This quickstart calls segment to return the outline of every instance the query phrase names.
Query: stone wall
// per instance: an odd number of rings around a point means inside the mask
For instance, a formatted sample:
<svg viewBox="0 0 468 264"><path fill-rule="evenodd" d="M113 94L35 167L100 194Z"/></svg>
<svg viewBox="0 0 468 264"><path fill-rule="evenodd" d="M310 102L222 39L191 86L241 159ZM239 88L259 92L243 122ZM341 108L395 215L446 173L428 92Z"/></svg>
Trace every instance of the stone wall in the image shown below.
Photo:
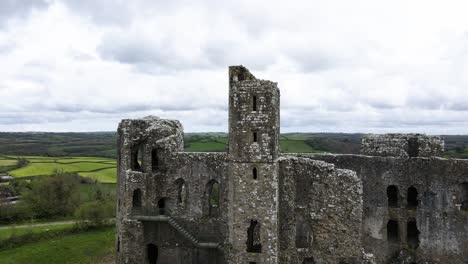
<svg viewBox="0 0 468 264"><path fill-rule="evenodd" d="M306 158L284 155L280 160L280 253L281 263L371 263L363 251L361 243L362 209L362 184L354 171L337 169L331 164Z"/></svg>
<svg viewBox="0 0 468 264"><path fill-rule="evenodd" d="M363 241L365 249L376 256L377 263L387 263L387 261L395 261L394 263L446 263L463 264L468 252L468 242L466 233L468 229L467 212L461 208L463 200L463 183L468 181L468 160L447 159L439 158L419 158L413 159L389 157L376 157L356 155L308 154L297 154L297 156L321 160L334 164L339 168L350 169L357 172L363 183L364 216L363 221ZM408 225L409 221L415 221L419 234L419 245L414 245L413 241L408 239ZM389 242L387 224L390 219L398 222L398 240ZM386 189L394 185L398 191L396 205L390 205ZM417 191L417 206L412 205L409 201L409 190L413 186ZM402 262L398 255L404 255L407 262Z"/></svg>
<svg viewBox="0 0 468 264"><path fill-rule="evenodd" d="M181 122L150 117L121 121L118 130L118 150L116 264L152 263L169 264L298 264L417 263L445 263L462 264L468 257L468 214L468 160L435 158L443 152L443 140L439 137L412 134L370 135L363 139L362 152L367 155L297 154L279 155L280 115L279 109L280 93L276 83L258 79L242 66L232 66L229 70L229 147L227 153L183 153L183 130Z"/></svg>
<svg viewBox="0 0 468 264"><path fill-rule="evenodd" d="M229 150L228 154L229 164L229 244L231 248L229 255L229 264L246 263L278 263L278 170L279 130L279 90L276 83L257 79L243 66L230 66L229 77L230 84L229 93Z"/></svg>
<svg viewBox="0 0 468 264"><path fill-rule="evenodd" d="M441 156L444 150L444 142L442 138L438 136L431 136L419 134L386 134L380 135L372 134L364 137L362 141L361 150L361 154L373 156L390 156L407 158L408 157L428 157Z"/></svg>

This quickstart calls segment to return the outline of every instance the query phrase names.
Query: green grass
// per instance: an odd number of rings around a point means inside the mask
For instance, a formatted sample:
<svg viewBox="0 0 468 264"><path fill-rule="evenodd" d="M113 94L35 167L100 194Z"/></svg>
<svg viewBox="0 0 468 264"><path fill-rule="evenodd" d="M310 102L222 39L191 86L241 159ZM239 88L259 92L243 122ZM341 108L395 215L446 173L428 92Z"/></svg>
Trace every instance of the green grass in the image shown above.
<svg viewBox="0 0 468 264"><path fill-rule="evenodd" d="M77 172L80 176L89 177L101 182L112 183L116 183L116 169L117 165L115 159L96 157L74 157L66 158L34 156L21 156L21 158L27 159L29 163L23 167L9 171L10 174L16 177L24 177L48 175L53 174L55 170L62 170L65 172ZM9 156L4 156L1 160L14 160L16 161L17 157Z"/></svg>
<svg viewBox="0 0 468 264"><path fill-rule="evenodd" d="M103 230L67 235L62 238L42 241L6 250L0 252L0 262L3 264L53 264L57 263L64 264L68 263L73 264L77 263L84 264L99 263L99 260L108 255L113 254L114 250L115 232L114 228L108 228Z"/></svg>
<svg viewBox="0 0 468 264"><path fill-rule="evenodd" d="M9 159L0 159L0 166L12 166L17 164L17 160Z"/></svg>
<svg viewBox="0 0 468 264"><path fill-rule="evenodd" d="M94 172L80 172L79 175L97 180L98 182L107 183L115 183L116 181L117 169L116 167L114 168L105 169Z"/></svg>
<svg viewBox="0 0 468 264"><path fill-rule="evenodd" d="M97 191L97 189L101 191L103 195L108 196L114 196L116 192L116 184L114 183L104 183L98 184L100 183L96 184L81 184L80 187L80 194L81 200L88 201L89 201L93 198Z"/></svg>
<svg viewBox="0 0 468 264"><path fill-rule="evenodd" d="M303 141L299 140L288 140L284 139L280 141L281 152L288 153L297 153L314 152L318 152L308 145Z"/></svg>
<svg viewBox="0 0 468 264"><path fill-rule="evenodd" d="M68 164L54 163L30 163L26 166L15 170L10 171L10 174L16 177L21 177L41 175L50 175L54 173L54 170L62 170L65 172L87 172L107 168L113 166L113 165L99 163L85 162L81 162L77 163Z"/></svg>
<svg viewBox="0 0 468 264"><path fill-rule="evenodd" d="M72 227L74 225L72 224L58 224L56 225L45 226L29 227L20 227L12 226L7 229L1 229L0 232L0 240L8 239L9 238L13 235L20 235L28 233L34 233L45 232L53 230L58 230Z"/></svg>
<svg viewBox="0 0 468 264"><path fill-rule="evenodd" d="M185 151L190 152L221 152L226 151L226 146L224 143L212 141L210 142L206 142L196 141L190 143L189 147L185 149Z"/></svg>

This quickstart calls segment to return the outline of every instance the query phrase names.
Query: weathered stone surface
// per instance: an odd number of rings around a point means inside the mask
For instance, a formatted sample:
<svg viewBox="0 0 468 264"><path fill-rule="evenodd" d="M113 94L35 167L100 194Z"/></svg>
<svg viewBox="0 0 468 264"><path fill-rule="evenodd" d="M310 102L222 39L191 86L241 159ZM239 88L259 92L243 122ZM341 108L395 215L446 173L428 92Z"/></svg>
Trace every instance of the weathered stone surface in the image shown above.
<svg viewBox="0 0 468 264"><path fill-rule="evenodd" d="M444 149L444 140L439 136L431 136L419 134L388 134L382 135L370 134L363 138L361 148L361 154L375 156L387 156L402 157L406 158L411 157L429 157L442 156Z"/></svg>
<svg viewBox="0 0 468 264"><path fill-rule="evenodd" d="M279 150L280 120L280 93L276 83L258 79L242 66L231 66L229 70L229 147L227 153L183 153L183 127L178 121L160 119L156 117L121 121L118 131L117 238L117 263L200 264L224 264L279 263L283 264L338 263L448 263L461 264L467 257L467 247L468 161L436 158L443 151L443 140L439 137L419 135L370 135L363 140L362 152L368 155L298 154L281 155ZM388 228L389 219L393 221Z"/></svg>

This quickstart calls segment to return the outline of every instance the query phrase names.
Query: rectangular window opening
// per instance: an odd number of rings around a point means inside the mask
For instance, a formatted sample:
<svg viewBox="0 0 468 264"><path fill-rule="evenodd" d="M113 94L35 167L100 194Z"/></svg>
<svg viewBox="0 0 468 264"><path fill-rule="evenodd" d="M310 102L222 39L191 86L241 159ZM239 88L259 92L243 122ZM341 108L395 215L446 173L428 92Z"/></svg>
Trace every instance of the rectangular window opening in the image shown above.
<svg viewBox="0 0 468 264"><path fill-rule="evenodd" d="M253 111L257 111L257 96L253 96L252 109Z"/></svg>
<svg viewBox="0 0 468 264"><path fill-rule="evenodd" d="M253 132L253 142L258 142L258 132Z"/></svg>

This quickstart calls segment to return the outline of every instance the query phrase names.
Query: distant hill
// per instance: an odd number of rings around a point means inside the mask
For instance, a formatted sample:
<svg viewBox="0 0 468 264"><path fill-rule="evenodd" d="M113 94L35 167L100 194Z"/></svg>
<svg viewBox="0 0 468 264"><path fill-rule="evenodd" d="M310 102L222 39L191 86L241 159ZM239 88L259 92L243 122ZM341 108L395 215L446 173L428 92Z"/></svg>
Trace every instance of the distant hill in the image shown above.
<svg viewBox="0 0 468 264"><path fill-rule="evenodd" d="M92 156L116 158L117 154L116 145L116 136L115 132L69 133L45 133L29 132L27 133L0 133L0 153L11 155L68 156ZM360 144L363 134L327 133L287 133L280 136L281 151L286 153L303 152L328 152L346 154L359 154ZM206 133L185 133L185 151L192 151L203 152L212 151L216 152L227 151L228 134L220 132L210 132ZM446 145L446 157L468 158L468 135L449 135L444 136Z"/></svg>

